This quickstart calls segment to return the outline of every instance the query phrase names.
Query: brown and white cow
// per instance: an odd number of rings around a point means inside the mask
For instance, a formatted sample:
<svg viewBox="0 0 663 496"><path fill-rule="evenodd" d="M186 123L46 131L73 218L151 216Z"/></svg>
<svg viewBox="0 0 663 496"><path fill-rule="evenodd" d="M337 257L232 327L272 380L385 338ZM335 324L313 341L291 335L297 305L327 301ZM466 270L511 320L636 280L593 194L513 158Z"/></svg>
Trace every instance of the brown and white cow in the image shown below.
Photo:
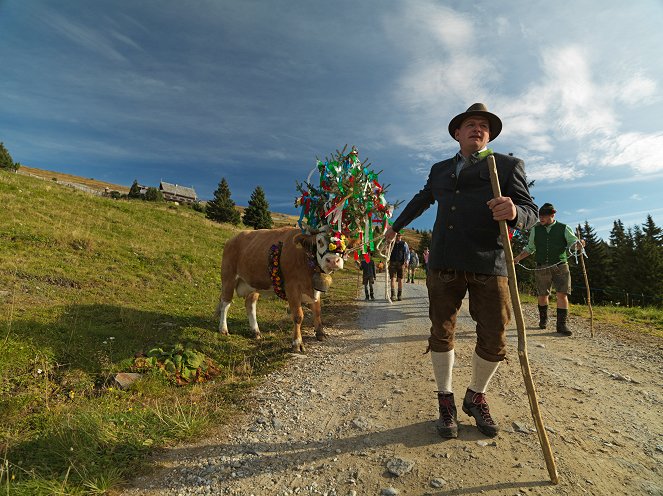
<svg viewBox="0 0 663 496"><path fill-rule="evenodd" d="M256 306L260 292L275 291L274 247L280 246L280 255L279 259L280 275L276 285L280 284L290 308L294 324L292 347L294 352L303 352L304 348L301 333L301 326L303 319L302 303L311 303L313 314L316 338L323 339L325 335L321 322L320 291L314 289L314 275L316 271L328 274L343 267L342 253L329 252L330 235L325 231L314 234L304 234L298 228L282 228L244 231L227 241L223 251L222 266L222 289L216 314L220 317L219 333L228 334L227 319L228 309L234 294L244 298L250 327L257 339L261 337L256 315Z"/></svg>

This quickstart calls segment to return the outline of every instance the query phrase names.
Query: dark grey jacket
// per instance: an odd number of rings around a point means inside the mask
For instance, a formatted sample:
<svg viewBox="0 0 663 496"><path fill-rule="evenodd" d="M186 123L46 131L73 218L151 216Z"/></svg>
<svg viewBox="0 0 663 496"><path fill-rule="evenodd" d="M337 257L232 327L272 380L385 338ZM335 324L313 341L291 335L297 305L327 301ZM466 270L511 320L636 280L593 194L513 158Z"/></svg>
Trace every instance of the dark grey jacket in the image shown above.
<svg viewBox="0 0 663 496"><path fill-rule="evenodd" d="M433 165L426 184L411 200L393 224L393 229L397 232L419 216L437 200L438 206L433 232L428 265L430 269L453 269L492 275L507 275L505 256L500 236L499 223L492 219L492 213L486 204L493 196L486 158L465 167L457 176L456 171L457 161L455 157ZM523 161L515 157L494 153L502 196L510 197L516 206L517 214L515 219L506 223L511 227L521 230L529 229L538 219L538 209L528 190Z"/></svg>

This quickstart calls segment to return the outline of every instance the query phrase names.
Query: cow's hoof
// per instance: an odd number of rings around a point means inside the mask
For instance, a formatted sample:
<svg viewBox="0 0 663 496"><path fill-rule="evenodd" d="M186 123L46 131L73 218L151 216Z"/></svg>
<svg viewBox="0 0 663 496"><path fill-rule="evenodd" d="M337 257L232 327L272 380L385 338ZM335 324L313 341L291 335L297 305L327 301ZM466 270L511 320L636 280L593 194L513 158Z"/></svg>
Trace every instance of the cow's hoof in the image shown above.
<svg viewBox="0 0 663 496"><path fill-rule="evenodd" d="M229 333L227 329L223 330L225 329L220 329L219 332L220 335L225 335L226 337Z"/></svg>
<svg viewBox="0 0 663 496"><path fill-rule="evenodd" d="M262 335L261 335L260 331L255 331L254 336L255 339L258 340L262 339Z"/></svg>
<svg viewBox="0 0 663 496"><path fill-rule="evenodd" d="M304 342L298 342L294 341L292 347L292 352L295 353L305 353L305 349L303 343Z"/></svg>
<svg viewBox="0 0 663 496"><path fill-rule="evenodd" d="M324 341L328 336L328 334L321 329L320 330L316 330L315 336L318 341Z"/></svg>

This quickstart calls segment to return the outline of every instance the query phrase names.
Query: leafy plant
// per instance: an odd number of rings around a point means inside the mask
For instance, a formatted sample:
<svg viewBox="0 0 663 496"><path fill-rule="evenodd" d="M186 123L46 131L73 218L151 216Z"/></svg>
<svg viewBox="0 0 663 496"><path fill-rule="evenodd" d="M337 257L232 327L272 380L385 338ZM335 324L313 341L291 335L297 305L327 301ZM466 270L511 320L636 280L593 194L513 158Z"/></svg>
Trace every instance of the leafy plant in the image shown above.
<svg viewBox="0 0 663 496"><path fill-rule="evenodd" d="M147 352L146 356L136 358L134 364L137 370L147 370L151 369L160 371L176 384L181 385L203 382L219 375L220 370L213 360L203 353L192 348L178 343L170 350L166 351L161 348L154 348Z"/></svg>

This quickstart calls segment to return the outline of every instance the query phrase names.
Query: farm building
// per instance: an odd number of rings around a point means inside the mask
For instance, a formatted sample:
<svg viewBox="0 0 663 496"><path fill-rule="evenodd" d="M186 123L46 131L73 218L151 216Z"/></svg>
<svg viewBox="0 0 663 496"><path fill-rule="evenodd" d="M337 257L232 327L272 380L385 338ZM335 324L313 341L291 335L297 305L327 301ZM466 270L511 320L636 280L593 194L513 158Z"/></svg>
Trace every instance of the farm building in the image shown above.
<svg viewBox="0 0 663 496"><path fill-rule="evenodd" d="M165 200L170 201L176 201L182 203L193 203L197 201L197 194L193 188L186 187L161 181L159 188Z"/></svg>

